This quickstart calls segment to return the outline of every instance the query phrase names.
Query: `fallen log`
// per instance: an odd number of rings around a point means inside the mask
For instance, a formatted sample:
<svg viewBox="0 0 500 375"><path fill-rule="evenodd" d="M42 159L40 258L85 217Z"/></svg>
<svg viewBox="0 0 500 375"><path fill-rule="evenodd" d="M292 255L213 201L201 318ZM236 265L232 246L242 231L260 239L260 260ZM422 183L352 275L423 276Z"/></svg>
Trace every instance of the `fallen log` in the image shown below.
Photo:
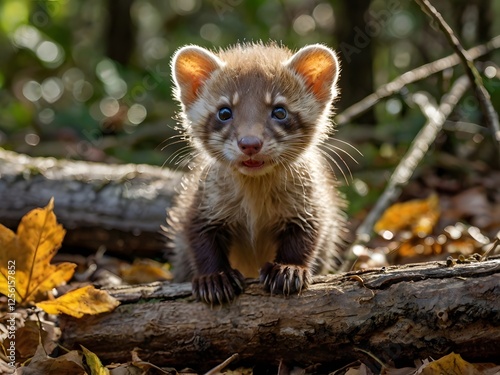
<svg viewBox="0 0 500 375"><path fill-rule="evenodd" d="M123 362L131 360L131 353L136 347L139 358L157 365L181 368L188 366L200 371L207 370L235 353L239 354L239 364L278 364L280 360L292 365L341 365L357 359L369 360L371 355L388 364L405 364L415 359L438 358L453 351L470 360L483 361L497 359L500 352L500 258L488 261L448 266L445 262L437 262L390 267L385 269L359 271L316 278L314 284L300 295L287 298L280 296L270 296L254 281L233 305L213 308L192 300L189 284L156 283L147 285L109 289L123 303L114 312L77 319L66 316L61 316L62 343L66 348L76 347L80 344L91 350L106 362Z"/></svg>
<svg viewBox="0 0 500 375"><path fill-rule="evenodd" d="M166 213L176 189L179 185L182 174L168 169L145 165L129 164L117 165L46 158L36 158L0 149L0 223L11 228L16 228L22 216L32 209L46 205L51 197L55 197L55 211L59 222L67 229L64 245L95 250L104 245L108 250L127 255L156 256L162 252L164 246L162 237L159 233L161 225L165 223Z"/></svg>

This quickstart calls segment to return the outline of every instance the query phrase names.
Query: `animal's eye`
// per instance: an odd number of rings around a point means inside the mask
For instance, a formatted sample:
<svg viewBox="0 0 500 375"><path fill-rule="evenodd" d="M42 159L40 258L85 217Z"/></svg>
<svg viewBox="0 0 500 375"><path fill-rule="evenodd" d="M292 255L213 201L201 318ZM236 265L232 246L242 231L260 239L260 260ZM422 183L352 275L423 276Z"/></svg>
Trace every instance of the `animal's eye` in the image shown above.
<svg viewBox="0 0 500 375"><path fill-rule="evenodd" d="M218 111L217 116L219 120L224 122L227 121L232 118L232 111L231 109L227 107L223 107Z"/></svg>
<svg viewBox="0 0 500 375"><path fill-rule="evenodd" d="M277 107L272 110L272 115L275 119L282 120L286 119L287 115L287 112L285 108L281 107Z"/></svg>

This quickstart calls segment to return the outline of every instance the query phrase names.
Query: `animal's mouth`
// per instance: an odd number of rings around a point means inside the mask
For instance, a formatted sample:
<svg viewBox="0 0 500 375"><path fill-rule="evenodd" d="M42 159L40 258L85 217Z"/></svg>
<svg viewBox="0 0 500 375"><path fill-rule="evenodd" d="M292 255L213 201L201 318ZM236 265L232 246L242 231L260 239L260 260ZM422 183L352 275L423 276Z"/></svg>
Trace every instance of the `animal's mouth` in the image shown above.
<svg viewBox="0 0 500 375"><path fill-rule="evenodd" d="M245 161L244 162L243 160L242 165L246 167L246 168L255 169L261 168L264 164L264 161L259 161L250 159Z"/></svg>

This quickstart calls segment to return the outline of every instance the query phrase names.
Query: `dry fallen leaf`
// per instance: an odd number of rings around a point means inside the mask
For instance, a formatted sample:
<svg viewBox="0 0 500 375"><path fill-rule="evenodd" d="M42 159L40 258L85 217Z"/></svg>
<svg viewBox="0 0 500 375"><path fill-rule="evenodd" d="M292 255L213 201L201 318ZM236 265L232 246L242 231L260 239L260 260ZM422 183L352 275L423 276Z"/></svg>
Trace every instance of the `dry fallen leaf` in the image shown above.
<svg viewBox="0 0 500 375"><path fill-rule="evenodd" d="M147 375L151 373L146 369L146 370L141 369L141 368L129 363L125 363L127 364L112 364L108 366L110 371L110 375Z"/></svg>
<svg viewBox="0 0 500 375"><path fill-rule="evenodd" d="M96 289L91 285L90 285L74 290L52 301L45 301L37 303L36 306L42 309L49 314L58 314L63 313L78 318L82 317L85 314L93 315L110 311L119 305L119 302L105 291Z"/></svg>
<svg viewBox="0 0 500 375"><path fill-rule="evenodd" d="M35 354L39 344L42 345L46 353L51 353L57 346L57 333L54 326L49 323L29 320L21 327L18 327L16 333L16 350L17 354L16 359L19 362L23 362L31 358Z"/></svg>
<svg viewBox="0 0 500 375"><path fill-rule="evenodd" d="M38 208L31 211L23 217L18 227L16 235L11 230L0 224L0 293L7 295L14 295L17 302L22 303L38 300L46 296L46 293L55 287L63 284L71 278L74 272L75 265L71 263L50 264L51 260L61 245L65 234L63 227L59 224L53 211L54 206L53 198L45 208Z"/></svg>
<svg viewBox="0 0 500 375"><path fill-rule="evenodd" d="M412 200L407 202L395 204L388 208L373 228L378 234L388 230L394 234L402 230L409 229L416 236L422 237L431 233L439 218L440 213L438 196L432 193L427 199L421 200Z"/></svg>
<svg viewBox="0 0 500 375"><path fill-rule="evenodd" d="M61 375L65 374L72 375L87 375L82 362L82 356L78 351L74 350L69 352L64 355L57 358L53 358L48 356L40 344L34 356L27 366L25 366L18 368L16 374L20 375L24 374L28 375L37 374L57 374Z"/></svg>

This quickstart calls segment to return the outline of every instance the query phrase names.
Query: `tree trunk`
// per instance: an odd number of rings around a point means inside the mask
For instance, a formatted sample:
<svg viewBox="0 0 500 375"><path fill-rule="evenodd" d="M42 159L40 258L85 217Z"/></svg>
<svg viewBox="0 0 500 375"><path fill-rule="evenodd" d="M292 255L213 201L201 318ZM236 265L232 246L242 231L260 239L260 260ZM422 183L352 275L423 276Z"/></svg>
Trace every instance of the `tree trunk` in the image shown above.
<svg viewBox="0 0 500 375"><path fill-rule="evenodd" d="M128 64L131 55L133 51L135 35L134 24L131 15L131 9L133 4L133 0L119 0L121 1L108 0L107 7L108 13L106 43L106 50L107 56L125 66Z"/></svg>
<svg viewBox="0 0 500 375"><path fill-rule="evenodd" d="M340 53L341 65L349 67L349 69L343 69L341 75L339 82L341 95L337 104L338 108L342 110L362 99L373 92L373 51L372 47L374 42L372 36L367 35L367 22L372 21L373 17L368 12L372 0L362 0L353 2L347 1L342 3L342 13L337 26L336 36L340 42L337 51ZM373 108L370 108L360 116L357 121L364 124L375 124L375 117ZM380 20L375 20L375 22L380 22Z"/></svg>
<svg viewBox="0 0 500 375"><path fill-rule="evenodd" d="M122 301L122 305L111 313L77 319L61 316L62 345L68 348L75 347L80 344L91 350L106 362L123 362L131 360L131 353L136 347L140 358L160 366L189 367L202 371L220 363L234 353L239 353L239 365L276 364L282 359L286 364L305 366L315 364L339 366L358 359L370 362L368 353L386 363L399 365L411 363L414 359L437 358L453 351L469 360L486 361L497 359L500 351L500 259L449 266L442 262L397 266L375 270L361 271L316 278L314 284L300 295L287 298L280 296L269 296L255 281L232 305L212 308L192 300L189 284L154 283L146 286L111 289L110 293Z"/></svg>
<svg viewBox="0 0 500 375"><path fill-rule="evenodd" d="M58 160L51 158L33 158L0 149L0 223L12 228L16 227L22 216L32 209L46 205L53 195L55 199L55 212L59 221L68 230L63 245L96 250L100 246L104 245L108 250L127 255L139 254L143 256L159 255L164 246L159 227L165 223L166 208L170 206L176 187L180 185L181 173L147 165L110 165L78 161Z"/></svg>

